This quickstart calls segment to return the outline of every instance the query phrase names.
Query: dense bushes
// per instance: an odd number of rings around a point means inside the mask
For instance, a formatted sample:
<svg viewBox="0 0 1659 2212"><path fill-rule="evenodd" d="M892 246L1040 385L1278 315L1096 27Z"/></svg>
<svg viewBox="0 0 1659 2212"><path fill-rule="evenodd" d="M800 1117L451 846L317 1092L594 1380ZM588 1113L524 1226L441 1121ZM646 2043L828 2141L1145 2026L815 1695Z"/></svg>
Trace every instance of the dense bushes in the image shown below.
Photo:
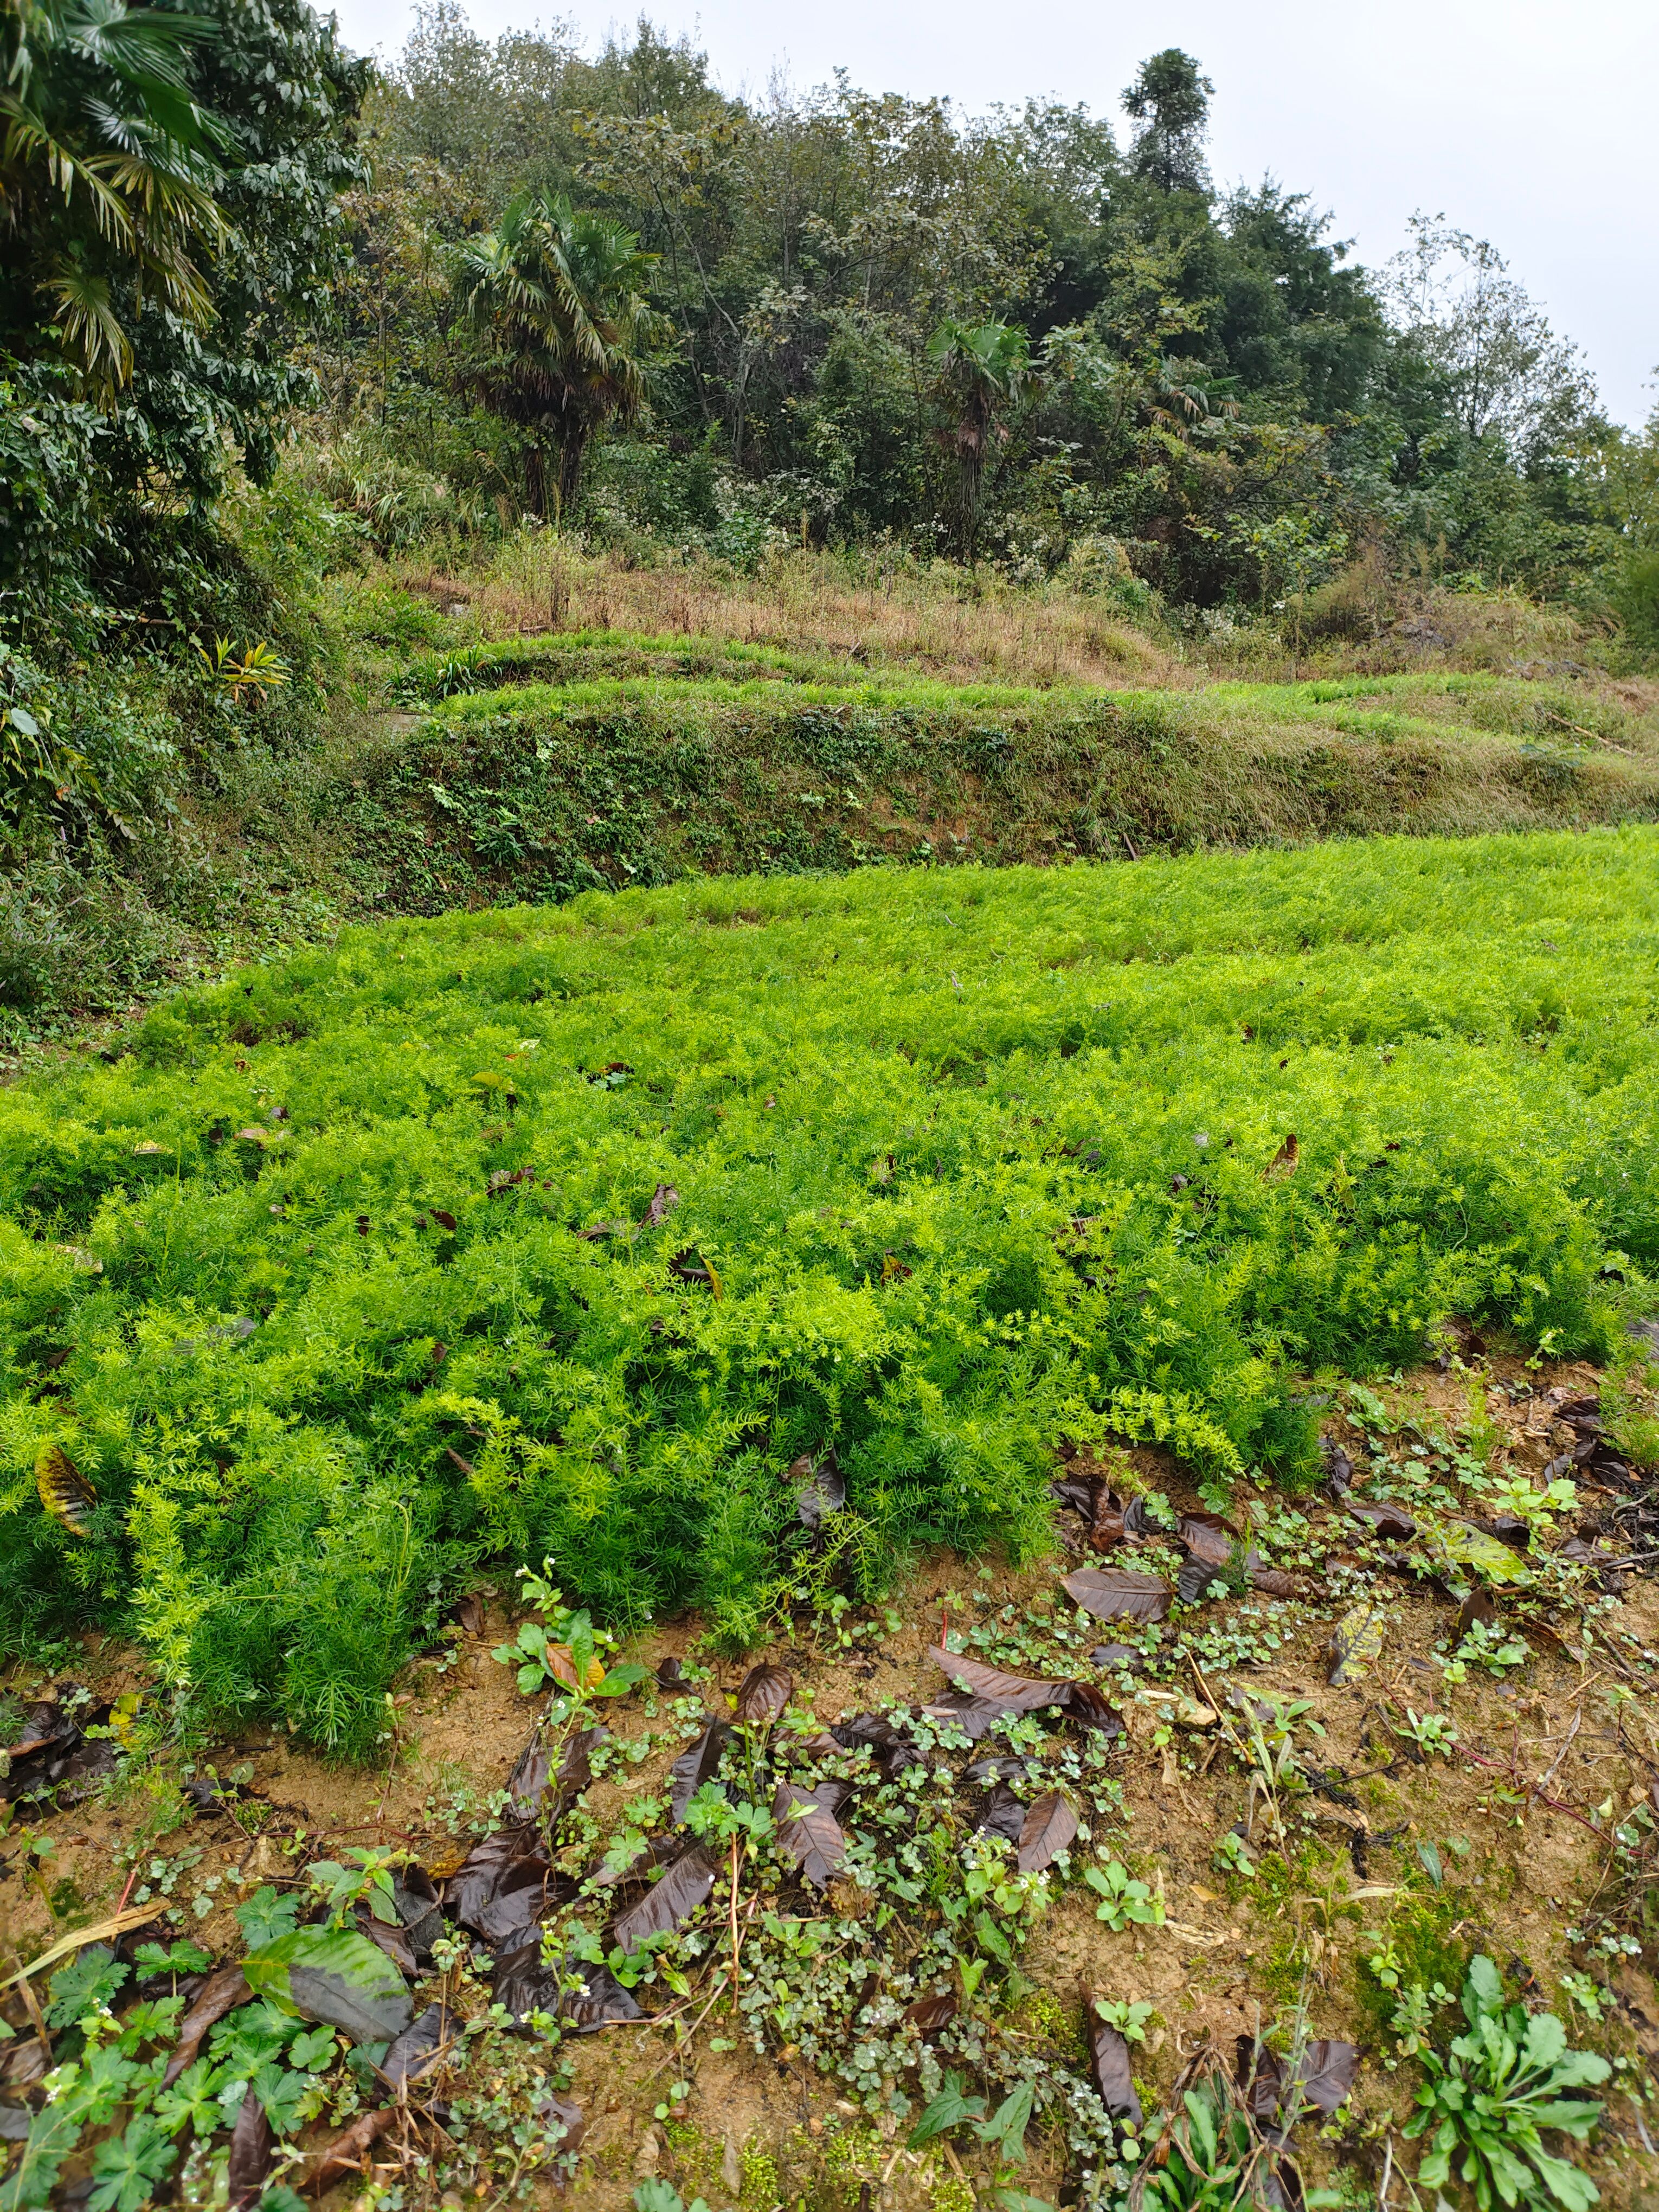
<svg viewBox="0 0 1659 2212"><path fill-rule="evenodd" d="M1408 1360L1440 1314L1469 1310L1560 1349L1605 1349L1623 1281L1659 1269L1653 959L1659 925L1651 831L1579 838L1375 845L1088 870L724 883L386 928L157 1008L125 1058L0 1097L1 1319L15 1392L4 1410L0 1601L9 1639L94 1618L141 1635L169 1678L220 1708L270 1702L324 1741L363 1748L398 1661L474 1562L554 1556L563 1583L623 1623L696 1601L730 1639L753 1637L781 1591L835 1571L876 1583L911 1546L1041 1540L1047 1455L1059 1436L1161 1435L1212 1485L1267 1465L1294 1482L1310 1467L1310 1373ZM785 1468L833 1441L850 1485L830 1556L808 1557ZM57 1440L98 1492L87 1536L45 1516L34 1490L36 1454Z"/></svg>

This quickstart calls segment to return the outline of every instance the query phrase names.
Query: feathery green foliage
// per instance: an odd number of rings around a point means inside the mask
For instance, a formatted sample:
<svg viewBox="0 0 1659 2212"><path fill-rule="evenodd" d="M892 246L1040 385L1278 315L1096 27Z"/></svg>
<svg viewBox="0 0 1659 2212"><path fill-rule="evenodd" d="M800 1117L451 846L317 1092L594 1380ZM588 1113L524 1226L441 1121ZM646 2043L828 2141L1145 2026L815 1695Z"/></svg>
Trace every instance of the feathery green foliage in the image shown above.
<svg viewBox="0 0 1659 2212"><path fill-rule="evenodd" d="M75 1617L124 1626L213 1707L273 1705L320 1741L361 1752L375 1740L386 1685L458 1579L481 1561L554 1562L573 1599L621 1628L695 1602L731 1644L752 1638L788 1591L842 1573L870 1589L920 1544L1032 1553L1046 1540L1048 1454L1060 1436L1160 1437L1218 1489L1250 1468L1308 1474L1316 1421L1303 1377L1327 1365L1359 1373L1413 1358L1438 1316L1461 1310L1563 1351L1604 1352L1617 1325L1616 1285L1659 1271L1654 1018L1659 836L1633 830L1582 836L1376 843L1087 869L710 882L382 928L155 1008L125 1057L0 1093L0 1312L12 1389L0 1420L0 1620L9 1639ZM849 1490L812 1554L785 1469L833 1440ZM34 1463L56 1442L97 1492L85 1534L42 1513Z"/></svg>

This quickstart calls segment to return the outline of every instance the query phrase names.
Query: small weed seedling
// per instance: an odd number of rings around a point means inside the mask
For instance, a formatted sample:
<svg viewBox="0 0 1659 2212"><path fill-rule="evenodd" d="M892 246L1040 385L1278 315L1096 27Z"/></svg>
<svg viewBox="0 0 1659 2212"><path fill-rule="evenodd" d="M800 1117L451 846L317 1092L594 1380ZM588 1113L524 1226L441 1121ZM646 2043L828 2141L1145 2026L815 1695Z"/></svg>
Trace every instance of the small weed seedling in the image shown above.
<svg viewBox="0 0 1659 2212"><path fill-rule="evenodd" d="M615 1639L593 1626L589 1613L564 1607L560 1591L547 1579L553 1562L548 1559L540 1576L520 1569L525 1596L543 1619L522 1623L514 1643L495 1647L491 1656L499 1662L516 1666L519 1688L525 1695L535 1695L548 1681L556 1685L548 1716L550 1725L562 1726L592 1699L623 1695L645 1678L647 1669L635 1663L612 1667L600 1654L614 1648Z"/></svg>
<svg viewBox="0 0 1659 2212"><path fill-rule="evenodd" d="M1418 2095L1419 2110L1403 2130L1407 2136L1428 2136L1430 2145L1417 2177L1422 2187L1443 2191L1455 2175L1471 2188L1480 2212L1521 2204L1545 2212L1552 2199L1566 2212L1586 2212L1600 2192L1575 2166L1544 2149L1541 2130L1558 2130L1583 2143L1601 2118L1601 2102L1573 2099L1562 2093L1604 2081L1612 2069L1595 2054L1568 2050L1565 2027L1556 2015L1505 2005L1501 1978L1492 1960L1479 1954L1472 1960L1462 2000L1468 2032L1455 2039L1445 2059L1427 2047L1419 2054L1429 2078Z"/></svg>
<svg viewBox="0 0 1659 2212"><path fill-rule="evenodd" d="M1115 1933L1130 1925L1163 1926L1166 1916L1164 1902L1146 1884L1133 1878L1122 1863L1115 1860L1085 1869L1085 1881L1103 1899L1095 1916Z"/></svg>

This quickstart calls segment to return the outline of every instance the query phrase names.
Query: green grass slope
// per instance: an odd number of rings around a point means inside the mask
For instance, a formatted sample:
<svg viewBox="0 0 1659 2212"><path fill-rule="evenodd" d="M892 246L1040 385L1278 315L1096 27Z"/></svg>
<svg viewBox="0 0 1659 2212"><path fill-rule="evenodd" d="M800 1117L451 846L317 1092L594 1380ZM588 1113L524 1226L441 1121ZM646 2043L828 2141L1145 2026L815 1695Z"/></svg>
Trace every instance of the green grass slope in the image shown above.
<svg viewBox="0 0 1659 2212"><path fill-rule="evenodd" d="M125 1055L0 1093L0 1308L9 1393L0 1420L0 1626L13 1641L78 1619L136 1632L168 1677L220 1709L273 1705L321 1741L360 1751L375 1739L386 1684L477 1561L554 1559L562 1583L624 1623L696 1602L740 1641L792 1590L842 1574L870 1588L921 1541L1029 1551L1045 1539L1048 1455L1057 1437L1160 1437L1219 1489L1243 1470L1311 1471L1317 1370L1368 1371L1412 1358L1438 1316L1471 1311L1558 1350L1606 1348L1628 1288L1659 1269L1659 832L1638 829L1571 837L1398 841L1091 867L723 880L380 928L155 1008ZM786 1469L833 1442L849 1488L824 1550L811 1551ZM35 1468L56 1443L97 1493L76 1529L42 1510Z"/></svg>
<svg viewBox="0 0 1659 2212"><path fill-rule="evenodd" d="M1358 834L1466 835L1651 820L1659 816L1659 733L1625 706L1519 678L1451 673L1155 690L934 682L878 665L851 684L845 665L757 646L585 631L418 655L389 677L391 694L420 715L356 757L319 799L368 900L392 911L439 913L458 904L565 898L586 889L667 884L689 872L844 871L862 866L1139 854L1243 846L1283 847Z"/></svg>

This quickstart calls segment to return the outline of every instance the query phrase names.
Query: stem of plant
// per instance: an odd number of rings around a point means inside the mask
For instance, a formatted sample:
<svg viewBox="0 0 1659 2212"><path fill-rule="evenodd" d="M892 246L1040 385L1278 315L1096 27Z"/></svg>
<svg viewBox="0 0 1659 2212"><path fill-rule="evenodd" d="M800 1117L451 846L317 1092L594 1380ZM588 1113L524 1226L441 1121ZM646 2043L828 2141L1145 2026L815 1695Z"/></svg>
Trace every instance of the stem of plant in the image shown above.
<svg viewBox="0 0 1659 2212"><path fill-rule="evenodd" d="M732 1867L729 1913L732 1956L732 1998L734 2019L738 2002L738 1985L739 1936L738 1921L738 1902L739 1865L739 1846L738 1838L734 1834L731 1840Z"/></svg>

